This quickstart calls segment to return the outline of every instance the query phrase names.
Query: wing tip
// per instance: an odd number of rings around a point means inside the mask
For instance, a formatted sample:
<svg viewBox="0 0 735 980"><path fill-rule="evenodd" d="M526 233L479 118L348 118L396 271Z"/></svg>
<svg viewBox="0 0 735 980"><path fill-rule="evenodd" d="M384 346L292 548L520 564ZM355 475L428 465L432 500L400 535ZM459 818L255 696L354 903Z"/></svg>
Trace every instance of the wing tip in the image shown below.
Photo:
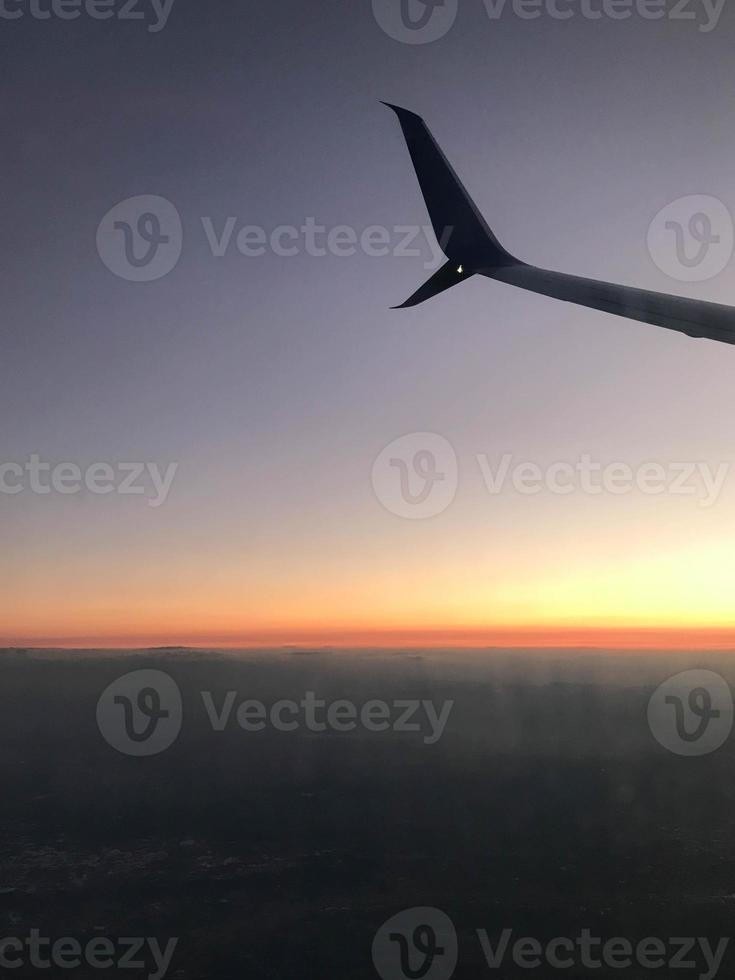
<svg viewBox="0 0 735 980"><path fill-rule="evenodd" d="M400 120L414 120L423 122L422 117L410 110L382 100L380 100L381 104L382 104L394 111Z"/></svg>

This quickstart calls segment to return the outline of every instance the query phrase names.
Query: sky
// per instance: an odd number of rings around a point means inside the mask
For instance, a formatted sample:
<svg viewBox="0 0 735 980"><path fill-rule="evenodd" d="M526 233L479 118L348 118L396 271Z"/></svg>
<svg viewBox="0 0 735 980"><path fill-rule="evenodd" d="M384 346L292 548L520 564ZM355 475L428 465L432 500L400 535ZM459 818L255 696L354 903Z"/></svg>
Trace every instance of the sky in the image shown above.
<svg viewBox="0 0 735 980"><path fill-rule="evenodd" d="M140 19L90 17L39 19L29 1L6 0L1 19L4 141L0 244L4 283L0 401L0 644L48 646L457 643L582 643L732 644L735 633L735 349L565 304L477 277L410 311L391 311L437 268L426 212L396 119L380 99L421 113L499 239L514 255L547 268L735 305L735 264L728 213L735 214L735 78L732 71L735 10L726 8L707 31L709 5L689 0L694 19L629 17L590 19L572 0L558 0L573 16L560 21L549 7L527 20L508 7L493 20L482 0L427 13L456 20L436 40L413 44L394 36L399 0L261 4L174 0L164 24L152 3L139 0ZM716 223L715 270L702 281L687 281L659 213L667 206L684 229L693 194ZM362 237L374 225L387 255ZM309 243L304 222L326 230Z"/></svg>

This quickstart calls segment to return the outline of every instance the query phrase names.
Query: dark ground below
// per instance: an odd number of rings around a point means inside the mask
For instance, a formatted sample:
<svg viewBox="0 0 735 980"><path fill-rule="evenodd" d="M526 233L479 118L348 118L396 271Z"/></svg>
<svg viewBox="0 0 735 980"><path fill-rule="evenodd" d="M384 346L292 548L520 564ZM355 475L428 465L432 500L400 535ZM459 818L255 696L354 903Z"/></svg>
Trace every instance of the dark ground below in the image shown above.
<svg viewBox="0 0 735 980"><path fill-rule="evenodd" d="M376 977L370 946L381 923L404 908L435 906L451 916L460 939L456 978L670 976L669 970L621 969L488 969L475 930L497 937L506 926L518 937L576 937L585 927L602 937L709 937L713 945L735 932L735 762L732 739L712 755L682 759L658 745L647 727L646 708L654 687L676 671L706 665L731 679L730 656L535 653L493 654L278 652L235 656L174 651L127 655L0 655L0 774L3 788L0 833L0 937L26 937L34 927L50 938L148 937L180 939L168 976L180 980L322 980ZM312 690L328 700L455 699L445 735L433 746L414 733L243 732L232 721L224 733L213 733L201 704L201 690L212 691L218 701L230 689L268 704ZM175 745L154 758L128 758L109 747L96 728L96 702L107 685L129 669L162 668L178 682L184 697L184 727ZM33 970L26 965L7 976L146 977L154 970ZM718 975L733 975L735 940ZM700 959L696 968L676 969L674 976L697 977L705 971Z"/></svg>

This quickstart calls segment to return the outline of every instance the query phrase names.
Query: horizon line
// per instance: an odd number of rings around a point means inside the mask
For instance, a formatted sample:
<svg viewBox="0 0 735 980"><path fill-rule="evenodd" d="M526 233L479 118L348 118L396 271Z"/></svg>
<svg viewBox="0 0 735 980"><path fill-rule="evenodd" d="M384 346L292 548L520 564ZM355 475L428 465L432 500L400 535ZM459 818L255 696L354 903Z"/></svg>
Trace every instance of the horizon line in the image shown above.
<svg viewBox="0 0 735 980"><path fill-rule="evenodd" d="M106 649L113 650L144 649L255 649L309 646L351 649L392 649L401 648L474 649L497 648L526 649L557 649L561 648L623 650L681 650L693 647L699 650L735 650L735 627L569 627L510 627L487 629L470 628L388 629L279 629L244 632L213 632L206 634L185 634L121 633L101 635L0 636L0 649Z"/></svg>

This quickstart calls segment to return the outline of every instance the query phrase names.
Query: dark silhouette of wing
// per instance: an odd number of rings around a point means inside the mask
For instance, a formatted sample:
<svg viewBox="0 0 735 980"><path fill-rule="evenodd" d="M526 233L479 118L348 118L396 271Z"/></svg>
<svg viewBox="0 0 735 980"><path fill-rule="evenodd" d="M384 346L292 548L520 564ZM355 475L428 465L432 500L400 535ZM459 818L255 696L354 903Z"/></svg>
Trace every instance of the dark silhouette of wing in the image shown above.
<svg viewBox="0 0 735 980"><path fill-rule="evenodd" d="M472 275L477 274L563 301L681 332L691 337L703 337L727 343L735 343L735 309L728 306L584 278L534 267L515 258L499 243L422 119L408 110L385 103L397 113L435 232L448 262L398 308L417 305Z"/></svg>
<svg viewBox="0 0 735 980"><path fill-rule="evenodd" d="M455 267L454 262L447 262L408 299L402 304L392 308L397 309L405 308L417 305L434 296L450 288L463 279L468 279L469 275L459 272L459 267Z"/></svg>
<svg viewBox="0 0 735 980"><path fill-rule="evenodd" d="M485 262L496 265L517 261L505 251L496 238L421 117L409 111L383 102L397 114L425 201L436 237L449 260L459 265L467 254L482 255Z"/></svg>

